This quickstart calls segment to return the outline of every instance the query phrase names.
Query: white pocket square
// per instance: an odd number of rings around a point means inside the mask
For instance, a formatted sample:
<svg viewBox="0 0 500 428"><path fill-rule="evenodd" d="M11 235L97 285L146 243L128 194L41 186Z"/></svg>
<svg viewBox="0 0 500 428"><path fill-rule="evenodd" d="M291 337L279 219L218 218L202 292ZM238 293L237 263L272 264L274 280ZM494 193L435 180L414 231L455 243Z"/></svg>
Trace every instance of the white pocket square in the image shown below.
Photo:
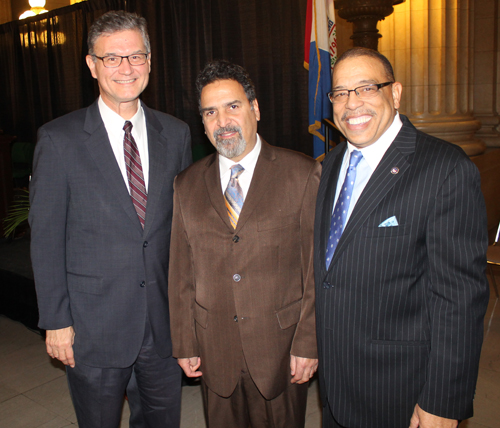
<svg viewBox="0 0 500 428"><path fill-rule="evenodd" d="M381 223L378 227L392 227L397 226L399 225L397 220L396 216L392 216Z"/></svg>

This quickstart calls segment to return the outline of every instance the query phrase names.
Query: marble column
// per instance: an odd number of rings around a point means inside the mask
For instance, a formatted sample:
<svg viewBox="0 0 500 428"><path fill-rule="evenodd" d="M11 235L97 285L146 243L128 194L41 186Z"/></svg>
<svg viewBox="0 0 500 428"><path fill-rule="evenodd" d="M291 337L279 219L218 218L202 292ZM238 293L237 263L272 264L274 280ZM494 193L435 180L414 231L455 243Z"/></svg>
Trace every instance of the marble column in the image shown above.
<svg viewBox="0 0 500 428"><path fill-rule="evenodd" d="M484 141L488 147L500 147L500 68L500 8L498 0L474 0L474 30L475 48L473 53L474 63L474 115L481 123L481 127L475 135Z"/></svg>
<svg viewBox="0 0 500 428"><path fill-rule="evenodd" d="M382 36L379 51L387 56L394 66L396 79L403 84L403 96L400 111L408 116L416 127L425 132L461 146L469 156L483 154L486 144L475 136L482 124L473 115L473 52L471 43L473 27L471 20L471 0L408 0L395 8L395 12L380 25Z"/></svg>
<svg viewBox="0 0 500 428"><path fill-rule="evenodd" d="M376 50L378 49L378 39L382 37L377 28L377 23L381 20L393 13L393 6L404 2L406 0L335 0L334 4L339 16L349 22L353 24L353 33L351 37L356 47L364 47Z"/></svg>

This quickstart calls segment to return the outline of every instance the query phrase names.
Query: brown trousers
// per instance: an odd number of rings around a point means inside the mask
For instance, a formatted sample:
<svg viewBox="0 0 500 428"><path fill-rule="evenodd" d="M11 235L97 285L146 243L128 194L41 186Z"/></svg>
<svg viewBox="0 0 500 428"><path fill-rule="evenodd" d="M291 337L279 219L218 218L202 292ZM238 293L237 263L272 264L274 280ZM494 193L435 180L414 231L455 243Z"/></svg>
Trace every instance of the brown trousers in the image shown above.
<svg viewBox="0 0 500 428"><path fill-rule="evenodd" d="M271 400L265 399L260 393L247 370L242 370L240 379L232 395L226 398L220 396L210 390L202 380L202 391L207 428L303 428L305 423L305 417L309 382L301 385L292 384L277 397Z"/></svg>

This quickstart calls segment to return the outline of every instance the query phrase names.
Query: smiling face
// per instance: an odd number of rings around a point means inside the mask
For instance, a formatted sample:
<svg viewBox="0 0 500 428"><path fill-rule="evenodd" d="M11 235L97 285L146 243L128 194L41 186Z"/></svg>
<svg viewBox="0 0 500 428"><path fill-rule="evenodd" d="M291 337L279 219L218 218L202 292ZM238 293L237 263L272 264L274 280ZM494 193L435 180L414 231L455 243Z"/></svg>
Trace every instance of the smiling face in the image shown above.
<svg viewBox="0 0 500 428"><path fill-rule="evenodd" d="M244 158L255 147L257 130L257 122L261 119L257 99L250 103L246 96L242 85L234 80L219 80L205 86L201 92L200 106L206 134L211 142L220 154L237 162Z"/></svg>
<svg viewBox="0 0 500 428"><path fill-rule="evenodd" d="M376 97L361 101L355 93L351 92L348 99L345 103L333 104L334 120L340 131L345 135L349 142L358 148L362 148L370 145L377 141L392 124L397 108L399 108L402 89L401 83L396 82L378 90ZM333 90L342 89L352 89L371 83L383 83L389 80L381 62L373 57L362 56L344 59L335 66L333 76Z"/></svg>
<svg viewBox="0 0 500 428"><path fill-rule="evenodd" d="M102 99L111 109L126 119L131 118L137 110L138 98L148 84L151 67L150 54L144 65L136 66L131 66L127 59L123 59L119 67L113 68L106 68L101 60L87 54L86 60L93 77L97 79ZM102 57L112 55L127 56L136 53L147 53L140 31L132 30L126 30L100 36L95 43L94 51L97 56Z"/></svg>

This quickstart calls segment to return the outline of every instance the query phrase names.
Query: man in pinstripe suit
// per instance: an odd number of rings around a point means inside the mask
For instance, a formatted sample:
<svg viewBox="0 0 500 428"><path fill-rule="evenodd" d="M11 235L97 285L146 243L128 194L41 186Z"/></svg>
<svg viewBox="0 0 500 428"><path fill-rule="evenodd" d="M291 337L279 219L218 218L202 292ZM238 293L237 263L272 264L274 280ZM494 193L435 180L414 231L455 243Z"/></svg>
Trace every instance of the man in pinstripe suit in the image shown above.
<svg viewBox="0 0 500 428"><path fill-rule="evenodd" d="M370 49L354 48L343 54L336 63L333 75L333 92L329 94L334 110L334 121L349 141L338 146L325 158L316 209L315 232L315 273L320 389L323 398L323 427L372 428L420 428L457 427L458 421L471 417L483 331L483 320L489 294L485 273L487 240L485 208L477 169L459 147L420 132L398 111L403 86L394 79L392 67L385 57ZM352 151L359 162L356 167L351 158Z"/></svg>

